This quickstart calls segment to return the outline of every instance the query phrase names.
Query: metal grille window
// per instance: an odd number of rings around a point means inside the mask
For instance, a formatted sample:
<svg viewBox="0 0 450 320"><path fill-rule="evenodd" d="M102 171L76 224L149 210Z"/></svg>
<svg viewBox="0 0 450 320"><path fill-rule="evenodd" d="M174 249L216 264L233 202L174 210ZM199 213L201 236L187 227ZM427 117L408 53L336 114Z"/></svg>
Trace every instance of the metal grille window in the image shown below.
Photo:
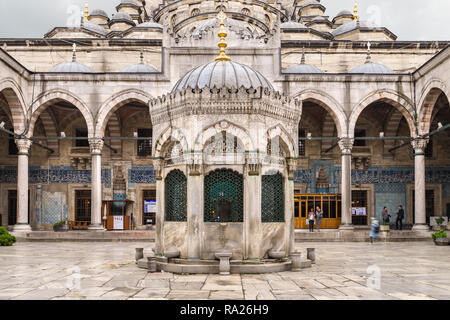
<svg viewBox="0 0 450 320"><path fill-rule="evenodd" d="M262 222L284 222L284 191L283 178L280 173L273 173L275 174L262 175Z"/></svg>
<svg viewBox="0 0 450 320"><path fill-rule="evenodd" d="M228 169L219 169L210 173L205 177L204 188L204 222L243 222L243 176L235 171Z"/></svg>
<svg viewBox="0 0 450 320"><path fill-rule="evenodd" d="M78 221L87 222L91 223L91 191L83 190L77 190L76 192L75 199L76 203L75 210L75 220Z"/></svg>
<svg viewBox="0 0 450 320"><path fill-rule="evenodd" d="M142 138L143 137L147 137L150 139L146 140L138 140L137 145L137 150L138 156L142 156L143 157L147 156L151 156L152 152L152 129L138 129L138 137Z"/></svg>
<svg viewBox="0 0 450 320"><path fill-rule="evenodd" d="M299 156L305 156L305 140L300 140L300 139L298 140L299 148ZM298 136L298 138L303 138L306 137L306 134L304 129L299 129Z"/></svg>
<svg viewBox="0 0 450 320"><path fill-rule="evenodd" d="M166 212L165 215L166 221L171 221L176 222L187 221L187 204L186 200L187 194L187 181L186 177L182 171L178 170L172 170L167 176L165 180L165 208Z"/></svg>

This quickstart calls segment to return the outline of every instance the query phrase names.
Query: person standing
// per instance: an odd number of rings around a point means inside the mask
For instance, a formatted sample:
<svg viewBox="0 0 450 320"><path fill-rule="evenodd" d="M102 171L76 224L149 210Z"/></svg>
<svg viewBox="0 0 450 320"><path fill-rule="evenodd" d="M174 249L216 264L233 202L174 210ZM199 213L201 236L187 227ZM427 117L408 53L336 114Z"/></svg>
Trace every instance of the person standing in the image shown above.
<svg viewBox="0 0 450 320"><path fill-rule="evenodd" d="M323 210L318 206L317 205L315 215L316 215L317 229L319 233L320 231L320 227L323 217Z"/></svg>
<svg viewBox="0 0 450 320"><path fill-rule="evenodd" d="M396 229L398 230L402 230L402 225L404 217L404 210L402 206L403 205L399 205L398 207L396 223Z"/></svg>
<svg viewBox="0 0 450 320"><path fill-rule="evenodd" d="M316 216L315 218L315 213L313 208L311 208L309 213L308 216L309 230L310 232L314 232L314 226L315 220Z"/></svg>
<svg viewBox="0 0 450 320"><path fill-rule="evenodd" d="M384 224L388 223L389 225L391 215L389 215L387 208L388 207L384 207L382 213L381 211L381 216Z"/></svg>
<svg viewBox="0 0 450 320"><path fill-rule="evenodd" d="M379 238L380 225L378 220L374 217L372 217L371 220L371 225L370 242L373 244L375 238Z"/></svg>

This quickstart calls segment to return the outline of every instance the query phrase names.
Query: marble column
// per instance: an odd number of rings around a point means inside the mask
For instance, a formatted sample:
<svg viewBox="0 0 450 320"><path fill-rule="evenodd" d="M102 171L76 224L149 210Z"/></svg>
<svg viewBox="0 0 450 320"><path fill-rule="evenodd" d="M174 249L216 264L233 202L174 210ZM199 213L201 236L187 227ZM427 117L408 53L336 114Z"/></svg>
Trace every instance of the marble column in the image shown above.
<svg viewBox="0 0 450 320"><path fill-rule="evenodd" d="M28 139L18 139L15 141L18 149L18 164L17 187L17 222L13 229L14 232L19 231L31 231L31 227L28 220L28 205L29 201L28 196L28 173L29 169L28 165L29 157L29 150L32 144L32 141Z"/></svg>
<svg viewBox="0 0 450 320"><path fill-rule="evenodd" d="M295 216L294 209L294 180L295 172L297 169L297 158L289 158L288 161L288 165L287 169L288 177L285 181L285 217L286 239L286 252L289 256L289 254L295 252L295 227L294 220Z"/></svg>
<svg viewBox="0 0 450 320"><path fill-rule="evenodd" d="M101 170L101 156L103 145L103 140L99 139L89 139L92 161L91 190L91 222L87 229L97 231L103 231L105 230L102 224L102 193Z"/></svg>
<svg viewBox="0 0 450 320"><path fill-rule="evenodd" d="M203 213L203 178L201 170L201 164L192 164L188 166L187 189L187 231L188 235L187 258L190 259L201 259L202 239Z"/></svg>
<svg viewBox="0 0 450 320"><path fill-rule="evenodd" d="M352 202L351 179L351 153L354 141L354 139L348 138L342 138L339 142L339 146L341 150L341 191L341 201L342 211L341 224L339 228L341 230L353 230L352 219Z"/></svg>
<svg viewBox="0 0 450 320"><path fill-rule="evenodd" d="M244 209L245 255L245 259L258 259L262 258L261 246L262 240L262 231L261 208L262 179L259 167L259 165L255 165L259 168L255 170L248 170L247 174L244 175L244 190L245 204Z"/></svg>
<svg viewBox="0 0 450 320"><path fill-rule="evenodd" d="M425 170L425 149L427 145L427 139L418 139L412 141L412 145L414 149L415 163L415 217L415 222L412 230L428 230L428 226L426 224L426 205L425 199L426 193Z"/></svg>
<svg viewBox="0 0 450 320"><path fill-rule="evenodd" d="M155 229L156 233L155 244L155 249L154 251L156 255L163 255L163 246L164 248L163 239L163 232L164 216L165 208L164 204L165 202L164 198L165 190L165 185L164 180L162 175L163 167L163 159L154 159L154 166L156 177L156 205L157 209L155 217L156 221L155 222Z"/></svg>

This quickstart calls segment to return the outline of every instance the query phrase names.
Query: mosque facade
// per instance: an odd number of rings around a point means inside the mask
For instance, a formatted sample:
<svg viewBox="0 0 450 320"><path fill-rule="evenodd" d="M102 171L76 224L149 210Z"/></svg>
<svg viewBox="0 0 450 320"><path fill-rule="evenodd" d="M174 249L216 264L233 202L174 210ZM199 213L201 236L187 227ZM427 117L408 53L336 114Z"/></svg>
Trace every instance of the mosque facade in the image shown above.
<svg viewBox="0 0 450 320"><path fill-rule="evenodd" d="M112 16L101 10L92 10L87 6L79 25L53 28L41 38L0 39L0 172L1 224L15 231L48 230L58 221L66 221L70 229L106 230L155 229L160 252L175 244L184 257L195 257L213 252L225 242L244 258L256 257L273 248L289 252L293 239L293 230L306 228L307 211L318 206L325 210L322 228L348 230L369 226L371 217L379 218L383 207L387 207L394 221L399 204L405 209L404 227L425 231L437 216L450 217L450 107L450 50L448 41L398 41L394 32L370 22L353 7L330 18L323 3L315 0L236 0L232 1L158 0L121 0Z"/></svg>

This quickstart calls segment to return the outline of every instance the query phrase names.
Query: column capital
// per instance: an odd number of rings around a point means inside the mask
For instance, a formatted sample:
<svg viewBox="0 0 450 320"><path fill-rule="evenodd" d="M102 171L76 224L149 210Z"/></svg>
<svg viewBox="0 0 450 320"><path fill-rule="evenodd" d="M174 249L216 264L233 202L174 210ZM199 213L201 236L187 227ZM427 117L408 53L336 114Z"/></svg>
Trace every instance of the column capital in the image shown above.
<svg viewBox="0 0 450 320"><path fill-rule="evenodd" d="M345 137L343 138L341 138L338 142L338 144L342 152L342 153L346 154L345 153L351 154L352 148L353 148L354 140L353 138Z"/></svg>
<svg viewBox="0 0 450 320"><path fill-rule="evenodd" d="M245 156L245 163L248 174L248 175L252 176L256 176L260 175L261 171L261 167L260 155L257 153L247 153Z"/></svg>
<svg viewBox="0 0 450 320"><path fill-rule="evenodd" d="M160 159L155 159L153 160L153 164L157 180L162 180L162 172L164 165L164 160L159 158Z"/></svg>
<svg viewBox="0 0 450 320"><path fill-rule="evenodd" d="M415 152L415 154L420 155L424 154L426 147L429 141L429 139L417 138L419 139L412 140L411 143L413 148Z"/></svg>
<svg viewBox="0 0 450 320"><path fill-rule="evenodd" d="M89 139L89 143L90 147L91 155L101 155L104 142L102 139L98 139L93 138L95 139Z"/></svg>
<svg viewBox="0 0 450 320"><path fill-rule="evenodd" d="M15 139L15 142L17 146L18 150L18 155L29 155L29 150L32 144L32 141L29 139Z"/></svg>
<svg viewBox="0 0 450 320"><path fill-rule="evenodd" d="M297 159L295 158L289 158L287 159L288 179L290 180L294 180L295 172L297 169Z"/></svg>

